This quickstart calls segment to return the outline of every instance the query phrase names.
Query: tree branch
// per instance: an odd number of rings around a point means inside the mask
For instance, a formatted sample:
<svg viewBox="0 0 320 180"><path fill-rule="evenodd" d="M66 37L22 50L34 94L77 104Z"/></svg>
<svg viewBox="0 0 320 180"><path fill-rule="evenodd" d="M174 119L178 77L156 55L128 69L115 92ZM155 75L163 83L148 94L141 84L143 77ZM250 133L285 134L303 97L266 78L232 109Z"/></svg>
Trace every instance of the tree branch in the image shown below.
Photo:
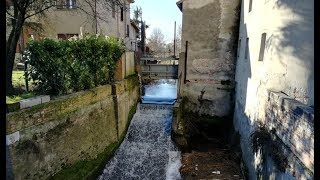
<svg viewBox="0 0 320 180"><path fill-rule="evenodd" d="M48 6L38 11L37 11L34 13L25 17L24 19L26 19L38 14L39 14L55 6L53 5L49 5L51 6Z"/></svg>
<svg viewBox="0 0 320 180"><path fill-rule="evenodd" d="M14 14L13 16L8 10L6 10L6 14L7 14L12 17L14 18Z"/></svg>

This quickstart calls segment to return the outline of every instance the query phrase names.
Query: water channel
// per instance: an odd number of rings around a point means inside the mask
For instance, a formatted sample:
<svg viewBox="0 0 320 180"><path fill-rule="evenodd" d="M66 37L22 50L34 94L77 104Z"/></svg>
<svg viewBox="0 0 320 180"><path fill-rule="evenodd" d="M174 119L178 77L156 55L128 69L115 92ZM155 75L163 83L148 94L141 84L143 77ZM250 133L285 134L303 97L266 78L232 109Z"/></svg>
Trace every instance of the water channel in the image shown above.
<svg viewBox="0 0 320 180"><path fill-rule="evenodd" d="M98 177L99 180L130 179L160 179L175 180L182 179L179 170L181 163L181 153L173 143L171 139L171 126L172 120L173 104L176 98L177 90L176 80L158 80L146 86L142 98L142 103L138 103L137 111L131 121L128 131L124 140L112 159L106 164L103 174Z"/></svg>

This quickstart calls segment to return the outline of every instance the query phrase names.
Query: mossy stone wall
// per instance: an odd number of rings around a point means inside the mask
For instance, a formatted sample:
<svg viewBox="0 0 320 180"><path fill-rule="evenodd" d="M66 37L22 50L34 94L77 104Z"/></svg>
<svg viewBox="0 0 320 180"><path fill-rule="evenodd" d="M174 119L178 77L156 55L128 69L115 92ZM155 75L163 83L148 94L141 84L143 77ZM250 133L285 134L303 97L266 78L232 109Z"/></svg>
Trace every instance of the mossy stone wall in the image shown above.
<svg viewBox="0 0 320 180"><path fill-rule="evenodd" d="M64 96L44 104L41 104L30 108L7 114L7 135L19 132L18 141L9 145L10 155L12 165L12 169L15 179L46 179L67 168L80 163L78 162L90 162L90 168L95 169L96 164L92 160L97 159L99 155L104 154L105 151L111 152L118 146L112 146L119 143L123 134L124 135L130 120L128 117L130 110L135 108L139 95L139 81L137 76L133 76L111 85L107 85L99 87L86 91ZM117 91L112 93L113 85ZM118 101L113 101L115 97ZM112 150L108 147L112 147Z"/></svg>

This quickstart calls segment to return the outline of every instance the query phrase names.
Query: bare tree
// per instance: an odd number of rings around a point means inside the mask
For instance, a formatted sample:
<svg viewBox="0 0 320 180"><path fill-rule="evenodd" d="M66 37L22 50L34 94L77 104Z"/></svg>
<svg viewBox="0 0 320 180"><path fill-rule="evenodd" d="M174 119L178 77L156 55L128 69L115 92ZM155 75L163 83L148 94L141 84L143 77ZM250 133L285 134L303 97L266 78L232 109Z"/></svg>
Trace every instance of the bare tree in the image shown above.
<svg viewBox="0 0 320 180"><path fill-rule="evenodd" d="M165 53L165 45L164 36L162 32L159 28L154 28L150 37L150 38L147 39L147 45L150 49L152 52L161 53Z"/></svg>
<svg viewBox="0 0 320 180"><path fill-rule="evenodd" d="M182 33L182 29L181 24L178 29L178 32L176 38L176 54L178 57L181 51L181 40L182 36L181 38Z"/></svg>
<svg viewBox="0 0 320 180"><path fill-rule="evenodd" d="M12 77L12 72L14 63L16 47L23 27L26 21L26 19L30 18L36 15L44 15L44 12L50 8L54 6L54 2L51 0L15 0L11 1L6 1L7 5L13 5L13 11L7 8L6 12L10 19L12 19L12 28L10 34L6 43L6 69L7 73L6 84L6 93L8 96L8 94L13 92Z"/></svg>

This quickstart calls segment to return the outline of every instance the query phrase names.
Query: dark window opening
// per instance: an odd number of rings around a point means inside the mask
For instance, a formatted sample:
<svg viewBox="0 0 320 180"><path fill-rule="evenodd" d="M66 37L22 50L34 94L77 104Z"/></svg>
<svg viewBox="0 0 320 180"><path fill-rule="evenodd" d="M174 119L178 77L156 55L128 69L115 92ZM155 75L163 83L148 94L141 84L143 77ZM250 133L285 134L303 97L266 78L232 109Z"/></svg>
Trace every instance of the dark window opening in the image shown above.
<svg viewBox="0 0 320 180"><path fill-rule="evenodd" d="M266 34L267 33L263 33L261 36L261 41L260 48L259 57L258 61L263 61L265 48Z"/></svg>
<svg viewBox="0 0 320 180"><path fill-rule="evenodd" d="M249 12L251 12L252 8L252 0L249 0Z"/></svg>
<svg viewBox="0 0 320 180"><path fill-rule="evenodd" d="M115 2L112 2L112 17L115 18Z"/></svg>
<svg viewBox="0 0 320 180"><path fill-rule="evenodd" d="M121 9L121 21L123 21L123 20L124 16L123 18L124 14L123 15L124 11L123 13L123 7L119 8Z"/></svg>
<svg viewBox="0 0 320 180"><path fill-rule="evenodd" d="M73 9L77 8L76 4L76 0L57 0L56 3L57 10L58 9Z"/></svg>
<svg viewBox="0 0 320 180"><path fill-rule="evenodd" d="M237 56L238 58L240 56L240 52L241 44L241 37L238 42Z"/></svg>
<svg viewBox="0 0 320 180"><path fill-rule="evenodd" d="M231 83L231 81L229 80L222 80L221 83L223 85L230 85Z"/></svg>
<svg viewBox="0 0 320 180"><path fill-rule="evenodd" d="M130 34L129 25L127 25L126 37L129 37Z"/></svg>
<svg viewBox="0 0 320 180"><path fill-rule="evenodd" d="M245 55L245 59L248 59L249 47L249 38L246 38L246 44Z"/></svg>
<svg viewBox="0 0 320 180"><path fill-rule="evenodd" d="M77 36L79 35L77 34L57 34L58 38L59 39L66 40L72 37Z"/></svg>

